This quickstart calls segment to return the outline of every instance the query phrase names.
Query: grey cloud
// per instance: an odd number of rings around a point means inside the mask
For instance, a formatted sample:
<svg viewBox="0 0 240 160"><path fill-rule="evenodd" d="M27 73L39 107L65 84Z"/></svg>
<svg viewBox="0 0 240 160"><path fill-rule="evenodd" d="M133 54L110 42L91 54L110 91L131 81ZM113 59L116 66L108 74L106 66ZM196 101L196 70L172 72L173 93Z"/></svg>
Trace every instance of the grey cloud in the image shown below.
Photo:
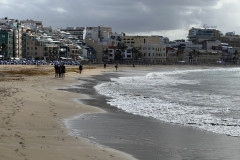
<svg viewBox="0 0 240 160"><path fill-rule="evenodd" d="M22 7L19 8L13 4L8 4L8 7L12 8L11 13L3 7L0 7L0 14L8 16L11 18L26 19L26 18L30 19L42 20L47 25L63 27L70 26L96 26L101 25L113 27L113 31L122 32L133 33L154 31L169 30L173 30L190 27L194 24L201 24L213 22L219 22L216 19L218 12L212 9L221 0L201 0L197 1L193 0L120 0L90 0L86 1L80 0L70 0L66 1L62 0L50 0L52 1L42 0L33 1L27 0L23 0ZM64 12L57 12L62 11Z"/></svg>

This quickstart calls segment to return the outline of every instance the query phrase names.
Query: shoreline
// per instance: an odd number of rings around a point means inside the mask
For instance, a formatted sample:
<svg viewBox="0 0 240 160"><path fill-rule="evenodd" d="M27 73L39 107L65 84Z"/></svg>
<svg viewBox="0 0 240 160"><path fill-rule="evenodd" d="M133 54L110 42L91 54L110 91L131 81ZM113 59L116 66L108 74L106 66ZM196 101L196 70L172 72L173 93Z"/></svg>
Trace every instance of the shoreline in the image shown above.
<svg viewBox="0 0 240 160"><path fill-rule="evenodd" d="M99 145L90 140L83 138L79 138L69 135L69 129L65 128L64 123L64 119L68 119L75 116L84 115L94 115L98 116L102 113L102 109L95 105L91 106L77 102L77 99L88 98L80 92L72 93L63 90L67 88L71 88L80 83L84 83L77 77L84 77L88 79L95 75L103 74L109 71L115 72L114 64L108 66L104 70L102 65L96 65L96 68L84 69L82 75L76 72L76 67L74 71L67 72L64 79L58 78L54 78L53 66L39 66L51 73L50 75L36 76L6 76L10 80L1 81L0 86L2 90L7 90L1 95L0 102L0 118L3 122L0 122L1 131L0 138L0 155L3 159L16 160L22 159L27 160L31 159L36 160L48 159L55 160L76 160L80 158L84 160L96 160L94 159L104 160L108 159L115 160L128 160L135 159L133 156L125 152L110 148L105 145ZM199 136L205 137L204 142L213 138L217 141L219 140L223 146L221 149L224 154L225 141L232 145L228 151L233 150L233 147L239 148L235 139L220 135L210 134L215 136L208 136L208 134L204 134L196 132L193 132L197 140ZM179 66L135 66L135 69L139 69L148 70L155 67L173 69ZM176 126L169 124L161 123L161 132L165 130L175 130L179 131ZM7 67L10 70L18 70L22 66L0 66L0 71L6 70ZM133 70L132 66L120 66L118 70ZM177 153L181 149L177 148L172 148L171 152ZM190 68L194 66L181 66L178 67ZM34 66L25 66L28 68L37 68ZM209 66L197 66L193 68L204 67ZM168 152L166 147L164 153ZM102 120L106 120L105 116ZM182 130L183 134L186 130ZM205 151L210 152L210 150Z"/></svg>
<svg viewBox="0 0 240 160"><path fill-rule="evenodd" d="M236 159L240 158L238 155L237 148L239 148L239 138L222 135L199 129L160 121L155 119L143 117L124 112L114 107L110 108L106 106L104 100L94 102L90 100L83 100L83 103L98 107L107 111L104 113L93 113L76 116L69 120L73 129L82 130L80 133L74 133L93 142L102 144L130 154L139 159L164 159L168 160L183 158L188 160L195 159L203 160L204 159ZM95 84L106 80L101 79L115 78L120 76L113 76L109 75L101 76L97 76L94 78L96 82L92 80ZM87 89L89 95L94 95L93 99L103 99L103 97L96 94L88 88L76 90L81 93Z"/></svg>
<svg viewBox="0 0 240 160"><path fill-rule="evenodd" d="M0 123L1 130L0 141L0 155L3 159L14 160L24 159L25 160L29 159L40 160L44 159L59 160L76 160L80 158L84 160L93 160L98 159L102 160L109 159L117 160L128 159L135 159L130 155L107 147L94 144L82 138L77 138L69 135L67 129L63 125L63 119L69 118L84 113L96 113L102 110L97 108L77 103L74 99L84 97L84 96L78 93L64 93L64 91L57 89L79 83L77 77L82 76L88 76L98 74L104 69L100 68L97 68L95 69L85 69L81 75L75 72L67 72L64 79L55 79L54 74L39 76L20 76L22 78L13 79L14 76L11 75L5 79L0 83L1 90L0 107L0 117L2 121ZM18 70L20 67L35 68L35 66L0 66L0 70ZM50 72L53 70L52 66L46 66ZM45 66L39 68L45 69Z"/></svg>

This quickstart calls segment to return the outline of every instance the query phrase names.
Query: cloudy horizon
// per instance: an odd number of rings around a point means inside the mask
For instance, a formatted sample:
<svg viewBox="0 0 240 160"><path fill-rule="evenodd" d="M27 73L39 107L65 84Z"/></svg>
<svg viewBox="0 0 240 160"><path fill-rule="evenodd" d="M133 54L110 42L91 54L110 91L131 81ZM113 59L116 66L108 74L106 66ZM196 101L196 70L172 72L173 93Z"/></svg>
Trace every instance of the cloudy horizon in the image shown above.
<svg viewBox="0 0 240 160"><path fill-rule="evenodd" d="M236 21L240 14L238 11L240 4L237 0L200 0L196 1L190 0L171 0L167 1L163 0L149 0L146 2L142 0L123 0L119 1L115 0L90 0L86 1L80 0L70 0L66 1L60 0L53 0L49 1L45 0L38 0L32 1L28 0L24 0L20 3L16 0L0 0L0 10L1 18L5 17L22 20L29 19L38 20L43 22L44 26L62 27L64 28L68 26L77 26L81 27L88 26L103 26L112 27L114 32L123 32L130 35L157 35L169 37L170 40L179 39L186 39L189 29L193 27L198 27L202 28L204 24L211 26L217 26L217 29L224 33L229 32L236 32L236 34L240 34L240 23Z"/></svg>

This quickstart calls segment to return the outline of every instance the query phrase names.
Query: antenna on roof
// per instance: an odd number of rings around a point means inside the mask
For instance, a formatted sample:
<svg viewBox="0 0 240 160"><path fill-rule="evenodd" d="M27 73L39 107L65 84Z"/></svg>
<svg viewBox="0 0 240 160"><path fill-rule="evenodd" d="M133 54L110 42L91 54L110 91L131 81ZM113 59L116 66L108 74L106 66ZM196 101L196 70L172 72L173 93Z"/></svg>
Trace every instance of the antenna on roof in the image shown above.
<svg viewBox="0 0 240 160"><path fill-rule="evenodd" d="M203 27L204 29L208 29L212 28L216 29L218 27L215 25L210 25L204 24Z"/></svg>

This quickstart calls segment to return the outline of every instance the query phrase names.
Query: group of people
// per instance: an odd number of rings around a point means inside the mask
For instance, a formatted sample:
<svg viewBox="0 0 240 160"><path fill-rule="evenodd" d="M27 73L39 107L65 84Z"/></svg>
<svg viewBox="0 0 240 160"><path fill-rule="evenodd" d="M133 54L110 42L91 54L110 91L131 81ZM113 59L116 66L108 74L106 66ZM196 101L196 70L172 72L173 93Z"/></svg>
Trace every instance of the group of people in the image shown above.
<svg viewBox="0 0 240 160"><path fill-rule="evenodd" d="M55 73L55 78L64 78L65 76L66 70L64 64L56 64L54 65ZM83 69L83 65L81 63L79 66L79 73L81 74ZM115 66L116 72L118 69L118 64L116 64ZM104 68L106 68L106 63L104 63ZM133 66L134 67L135 67L134 63Z"/></svg>
<svg viewBox="0 0 240 160"><path fill-rule="evenodd" d="M55 73L55 78L64 78L65 77L66 69L64 64L56 64L54 65ZM79 73L81 74L83 69L83 65L81 63L79 66Z"/></svg>
<svg viewBox="0 0 240 160"><path fill-rule="evenodd" d="M64 78L65 76L66 69L65 68L64 64L56 64L54 65L55 73L55 78Z"/></svg>

